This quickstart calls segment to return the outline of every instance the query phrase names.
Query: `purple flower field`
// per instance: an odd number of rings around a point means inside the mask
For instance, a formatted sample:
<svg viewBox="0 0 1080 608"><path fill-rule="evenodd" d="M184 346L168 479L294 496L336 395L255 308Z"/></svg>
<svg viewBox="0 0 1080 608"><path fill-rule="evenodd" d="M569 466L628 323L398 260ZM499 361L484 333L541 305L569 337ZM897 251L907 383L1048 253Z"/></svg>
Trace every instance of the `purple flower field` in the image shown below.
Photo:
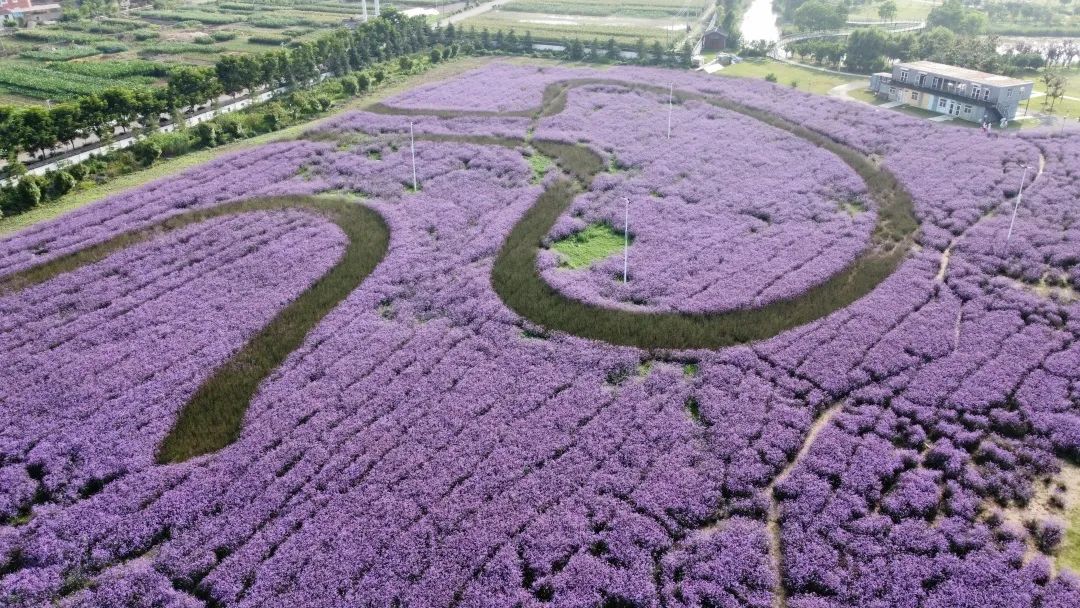
<svg viewBox="0 0 1080 608"><path fill-rule="evenodd" d="M795 136L742 115L698 102L681 103L673 113L672 139L666 139L667 99L622 88L600 86L571 90L566 111L541 121L535 137L568 141L581 139L609 152L620 169L597 178L590 193L578 199L549 238L562 238L595 222L604 222L622 231L625 197L630 199L633 243L629 253L634 280L622 284L622 255L615 256L582 271L559 269L553 255L544 256L544 278L562 291L584 301L633 308L702 312L754 307L797 295L848 265L866 246L876 215L860 178L837 157ZM645 132L626 130L626 121L654 125Z"/></svg>
<svg viewBox="0 0 1080 608"><path fill-rule="evenodd" d="M559 170L535 184L526 147L417 140L419 191L413 192L407 126L413 119L418 133L525 137L529 119L408 117L355 113L330 121L304 141L264 146L100 202L0 241L0 277L180 213L262 195L350 191L385 217L392 236L387 257L260 387L235 444L180 464L155 465L152 452L201 378L339 258L345 239L333 224L301 211L242 214L195 224L1 299L0 606L605 606L1063 608L1080 605L1080 580L1039 550L1048 546L1003 516L1031 499L1034 484L1080 456L1080 305L1066 295L1080 286L1075 202L1080 194L1080 134L988 137L762 83L648 69L549 69L493 64L448 83L404 94L400 104L420 109L519 110L539 105L545 86L563 79L588 77L677 86L774 112L874 157L910 190L921 225L918 246L871 294L817 321L754 344L711 351L647 351L541 331L506 307L491 286L491 270L504 240ZM811 144L737 114L695 102L677 105L672 150L664 138L666 99L611 84L570 89L566 109L536 123L535 137L585 142L614 167L578 196L549 237L619 216L623 194L636 202L629 289L613 287L607 261L585 272L545 266L545 279L568 295L615 307L640 296L654 309L708 310L755 305L807 289L858 255L877 216L875 200L854 214L836 202L863 195L866 186L843 162ZM1023 162L1032 166L1009 248L1003 246ZM748 256L736 271L716 260Z"/></svg>

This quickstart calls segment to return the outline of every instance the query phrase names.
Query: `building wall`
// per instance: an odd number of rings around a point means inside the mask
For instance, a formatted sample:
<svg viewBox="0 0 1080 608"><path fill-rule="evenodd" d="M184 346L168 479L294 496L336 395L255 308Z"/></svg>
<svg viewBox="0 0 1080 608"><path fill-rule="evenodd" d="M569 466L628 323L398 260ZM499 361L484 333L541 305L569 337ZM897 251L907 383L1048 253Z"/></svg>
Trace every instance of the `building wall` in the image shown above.
<svg viewBox="0 0 1080 608"><path fill-rule="evenodd" d="M31 7L31 0L0 0L0 15L4 15L28 9Z"/></svg>

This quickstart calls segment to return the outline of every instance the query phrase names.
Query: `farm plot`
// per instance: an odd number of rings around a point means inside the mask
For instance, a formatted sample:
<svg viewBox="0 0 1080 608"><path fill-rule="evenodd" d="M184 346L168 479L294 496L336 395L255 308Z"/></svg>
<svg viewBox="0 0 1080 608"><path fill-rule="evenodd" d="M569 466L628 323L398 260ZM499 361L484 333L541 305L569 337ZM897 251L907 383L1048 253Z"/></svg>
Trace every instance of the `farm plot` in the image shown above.
<svg viewBox="0 0 1080 608"><path fill-rule="evenodd" d="M990 140L964 129L943 142L932 125L757 82L642 69L483 68L440 87L402 96L412 109L394 116L395 100L375 113L354 113L307 135L308 140L249 152L100 203L0 242L0 274L16 288L3 302L22 302L72 285L118 294L127 285L98 275L97 265L37 280L17 290L37 269L65 263L71 254L190 211L286 194L350 196L384 217L392 240L377 268L309 333L304 343L261 383L235 442L217 452L161 467L146 448L164 439L177 413L164 413L141 431L137 459L106 440L89 466L72 459L64 444L79 431L4 445L1 489L10 517L0 526L0 596L7 605L121 606L202 601L221 605L832 606L903 605L914 598L925 606L1073 606L1080 602L1078 582L1050 563L1061 535L1053 516L1024 511L1035 483L1055 479L1061 461L1080 454L1075 310L1061 290L1076 288L1076 135L1006 136ZM645 184L658 158L629 144L664 132L657 84L672 81L684 127L656 140L655 148L701 150L688 123L751 139L779 155L824 154L814 168L858 193L850 168L872 194L864 211L888 231L899 257L866 294L794 329L729 349L618 346L652 329L661 310L630 313L607 303L580 304L610 333L583 340L520 310L521 293L543 305L577 301L542 280L540 241L567 211L588 225L608 190L670 186L667 171ZM704 195L682 214L672 213L653 237L643 230L631 248L666 235L696 247L697 209L729 210L724 197ZM17 383L15 394L45 420L61 420L71 408L67 395L35 396L41 386ZM1023 162L1046 170L1033 175L1007 249L1001 247ZM847 208L819 209L828 196L810 186L791 202L817 210L824 223L851 220ZM70 352L29 335L22 347L42 352L38 367L48 371ZM180 259L199 254L199 230L170 241ZM621 130L589 115L594 104L626 111ZM687 160L698 181L723 179L723 166ZM341 237L332 226L297 211L260 217L302 218L320 234ZM123 427L125 410L96 411L100 423ZM119 380L108 389L142 390L154 377ZM326 264L340 251L341 240L317 241ZM939 162L942 155L968 161L962 174ZM207 377L215 361L190 362L192 374ZM787 263L783 255L759 260L765 269ZM918 232L895 202L909 201ZM414 183L409 128L417 133ZM241 230L240 224L207 224L208 230Z"/></svg>
<svg viewBox="0 0 1080 608"><path fill-rule="evenodd" d="M512 29L519 37L528 31L536 42L560 42L566 39L578 38L584 41L591 41L595 38L604 44L610 37L625 48L633 47L639 39L648 44L657 41L663 45L686 36L686 22L669 19L654 19L616 15L595 16L568 13L558 14L500 10L494 10L463 20L460 25L466 29L473 28L478 32L487 29L493 34L500 30L507 34Z"/></svg>
<svg viewBox="0 0 1080 608"><path fill-rule="evenodd" d="M324 2L298 10L296 3L284 2L251 4L221 1L174 9L139 9L122 18L82 19L17 31L0 45L0 94L16 95L25 100L64 100L90 90L99 92L108 86L150 84L154 79L143 79L141 74L126 74L104 86L98 81L81 77L102 75L66 70L67 66L126 64L151 61L165 66L172 65L209 65L225 54L261 52L293 42L310 40L328 27L336 27L360 13L360 7L354 3Z"/></svg>

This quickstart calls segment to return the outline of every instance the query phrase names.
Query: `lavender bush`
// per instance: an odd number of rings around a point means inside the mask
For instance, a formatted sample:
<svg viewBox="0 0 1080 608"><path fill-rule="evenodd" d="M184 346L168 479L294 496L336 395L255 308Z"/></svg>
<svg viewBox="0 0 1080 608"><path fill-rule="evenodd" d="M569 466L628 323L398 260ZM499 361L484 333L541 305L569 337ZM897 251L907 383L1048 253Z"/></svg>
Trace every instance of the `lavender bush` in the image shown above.
<svg viewBox="0 0 1080 608"><path fill-rule="evenodd" d="M419 192L412 192L408 145L388 118L357 115L335 128L367 133L354 145L296 143L249 153L99 204L0 243L4 274L125 230L121 216L130 223L266 191L355 191L387 218L393 240L386 259L261 387L237 442L216 454L172 466L126 465L107 484L36 503L29 516L0 525L0 604L96 606L160 605L671 606L786 606L1070 607L1080 604L1080 582L1030 551L1030 533L994 513L1026 504L1035 479L1055 474L1060 458L1080 458L1078 305L1037 288L1042 277L1075 288L1071 222L1080 139L1074 135L988 138L961 130L945 139L930 125L764 85L646 69L572 74L660 82L726 96L774 111L877 156L912 190L922 225L921 246L868 296L825 318L750 346L711 351L647 352L544 331L506 309L491 287L492 262L505 237L541 193L520 148L420 141ZM77 488L93 467L49 468L65 461L4 459L0 474L10 504L23 504L40 486ZM626 120L620 133L594 119L574 135L626 159L655 124ZM1008 250L1002 246L1020 161L1036 166ZM141 408L94 411L96 423L75 438L113 437ZM654 161L611 179L616 187L669 187L644 180ZM274 180L229 165L282 155ZM508 67L472 90L479 105L500 96ZM63 363L46 340L27 335L25 348L40 351L43 370ZM35 453L63 453L65 434L39 436ZM552 78L524 73L513 84L540 95ZM103 442L94 462L120 462L127 447ZM154 380L138 375L102 390L141 391ZM842 168L824 159L822 171L857 193ZM941 150L963 153L965 172L941 162ZM569 117L580 97L630 94L603 89L570 95ZM190 358L190 374L209 374L214 362ZM89 276L104 292L120 294L124 285ZM219 175L221 195L192 176ZM38 398L19 383L13 397L26 402ZM769 130L724 117L740 129ZM708 111L688 103L679 114ZM463 96L446 103L468 108Z"/></svg>

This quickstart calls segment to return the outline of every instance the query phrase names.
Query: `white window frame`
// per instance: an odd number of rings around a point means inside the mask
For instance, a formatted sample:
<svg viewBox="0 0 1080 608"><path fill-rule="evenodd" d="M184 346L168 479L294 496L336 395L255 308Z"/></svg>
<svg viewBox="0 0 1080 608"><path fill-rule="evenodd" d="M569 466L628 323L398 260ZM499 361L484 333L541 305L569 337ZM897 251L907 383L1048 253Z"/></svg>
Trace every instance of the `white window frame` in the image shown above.
<svg viewBox="0 0 1080 608"><path fill-rule="evenodd" d="M905 83L907 82L908 74L908 70L901 70L900 73L900 82Z"/></svg>

